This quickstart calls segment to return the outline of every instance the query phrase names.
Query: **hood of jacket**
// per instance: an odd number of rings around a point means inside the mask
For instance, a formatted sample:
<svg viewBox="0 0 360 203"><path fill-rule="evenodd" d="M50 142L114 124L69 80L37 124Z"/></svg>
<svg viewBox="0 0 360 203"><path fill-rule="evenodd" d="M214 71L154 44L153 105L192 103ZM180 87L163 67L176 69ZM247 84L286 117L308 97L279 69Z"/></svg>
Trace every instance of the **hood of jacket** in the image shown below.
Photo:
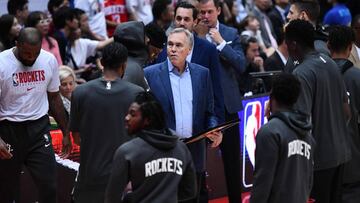
<svg viewBox="0 0 360 203"><path fill-rule="evenodd" d="M145 43L145 28L143 23L138 21L131 21L129 22L121 23L121 24L117 26L114 32L114 40L123 44L128 50L128 52L129 56L136 57L147 57L148 51L147 52L147 47Z"/></svg>
<svg viewBox="0 0 360 203"><path fill-rule="evenodd" d="M310 118L308 115L295 111L280 111L271 115L269 119L270 120L274 118L277 118L281 120L289 126L289 127L302 136L308 135L310 131L312 127L312 126L310 122Z"/></svg>
<svg viewBox="0 0 360 203"><path fill-rule="evenodd" d="M158 149L167 150L171 149L175 147L177 142L179 138L172 133L169 129L167 129L165 130L160 131L156 130L142 130L139 134L138 136L154 147Z"/></svg>

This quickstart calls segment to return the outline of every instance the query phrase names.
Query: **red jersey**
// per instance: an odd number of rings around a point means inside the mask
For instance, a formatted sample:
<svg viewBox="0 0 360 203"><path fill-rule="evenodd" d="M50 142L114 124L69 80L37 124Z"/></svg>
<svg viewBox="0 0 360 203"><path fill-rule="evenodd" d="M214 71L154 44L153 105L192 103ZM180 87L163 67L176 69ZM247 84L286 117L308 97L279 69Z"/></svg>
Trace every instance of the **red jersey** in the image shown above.
<svg viewBox="0 0 360 203"><path fill-rule="evenodd" d="M128 15L125 4L126 4L125 0L105 0L104 3L104 8L105 16L106 20L112 21L118 23L127 22L128 20ZM107 28L108 36L111 37L112 36L115 29L115 27L111 27L107 26Z"/></svg>

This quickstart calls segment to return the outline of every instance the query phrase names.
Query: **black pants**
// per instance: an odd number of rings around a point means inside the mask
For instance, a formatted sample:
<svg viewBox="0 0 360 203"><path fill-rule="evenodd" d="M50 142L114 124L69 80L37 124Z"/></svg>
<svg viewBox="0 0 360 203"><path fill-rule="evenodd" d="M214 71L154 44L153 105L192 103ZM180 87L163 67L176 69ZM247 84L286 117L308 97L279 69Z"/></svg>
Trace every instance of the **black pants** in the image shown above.
<svg viewBox="0 0 360 203"><path fill-rule="evenodd" d="M225 131L222 142L220 146L224 167L225 176L226 182L229 201L231 203L237 203L241 202L241 178L240 155L240 144L239 129L239 125L235 125L235 126ZM228 121L238 118L238 114L230 114L226 111L225 120Z"/></svg>
<svg viewBox="0 0 360 203"><path fill-rule="evenodd" d="M13 157L8 160L0 160L0 203L8 203L19 202L20 196L19 187L20 173L23 165L25 165L29 171L39 191L39 202L44 203L56 203L56 165L54 153L49 132L49 120L47 115L37 120L21 122L0 121L0 135L4 142L12 146L11 147Z"/></svg>
<svg viewBox="0 0 360 203"><path fill-rule="evenodd" d="M357 182L345 184L342 185L342 203L359 203L360 201L360 181Z"/></svg>
<svg viewBox="0 0 360 203"><path fill-rule="evenodd" d="M315 200L316 203L340 203L341 201L341 191L343 175L343 165L342 165L329 169L314 171L314 179L313 186L310 197Z"/></svg>

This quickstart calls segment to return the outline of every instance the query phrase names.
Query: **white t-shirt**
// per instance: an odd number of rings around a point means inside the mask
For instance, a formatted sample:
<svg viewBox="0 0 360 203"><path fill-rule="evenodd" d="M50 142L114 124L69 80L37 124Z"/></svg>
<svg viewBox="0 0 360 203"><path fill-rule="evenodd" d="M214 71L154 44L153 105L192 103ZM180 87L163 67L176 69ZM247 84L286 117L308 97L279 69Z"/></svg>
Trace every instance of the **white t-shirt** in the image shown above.
<svg viewBox="0 0 360 203"><path fill-rule="evenodd" d="M128 13L132 13L132 9L134 9L139 19L138 20L143 22L146 25L151 22L152 22L153 18L151 1L149 0L126 0L126 5L128 12Z"/></svg>
<svg viewBox="0 0 360 203"><path fill-rule="evenodd" d="M59 79L58 64L54 55L46 51L42 50L35 62L31 67L25 67L15 56L11 48L0 53L0 120L6 120L20 122L30 120L35 120L40 118L48 113L49 106L48 101L47 92L55 92L59 91L60 82Z"/></svg>
<svg viewBox="0 0 360 203"><path fill-rule="evenodd" d="M75 61L78 68L79 68L83 67L86 63L86 59L91 56L94 56L96 52L96 48L99 42L99 41L82 38L79 39L74 42L74 46L71 47L71 53ZM75 68L71 60L68 61L70 62L66 65L70 65L68 66Z"/></svg>
<svg viewBox="0 0 360 203"><path fill-rule="evenodd" d="M91 30L95 33L103 37L108 38L107 33L106 27L106 23L104 9L104 1L102 0L75 0L75 4L74 2L75 7L84 10L89 18L89 25Z"/></svg>

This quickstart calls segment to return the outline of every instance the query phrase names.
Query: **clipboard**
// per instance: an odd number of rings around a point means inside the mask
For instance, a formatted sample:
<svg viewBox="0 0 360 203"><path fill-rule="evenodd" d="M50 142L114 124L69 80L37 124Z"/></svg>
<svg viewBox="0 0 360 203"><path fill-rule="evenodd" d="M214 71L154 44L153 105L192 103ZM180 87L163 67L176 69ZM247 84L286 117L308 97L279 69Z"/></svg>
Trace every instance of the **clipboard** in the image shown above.
<svg viewBox="0 0 360 203"><path fill-rule="evenodd" d="M205 138L206 138L206 134L217 131L223 131L236 125L239 123L240 123L240 119L235 119L230 121L229 121L219 125L197 134L196 135L189 138L183 140L185 144L190 144L196 142Z"/></svg>

